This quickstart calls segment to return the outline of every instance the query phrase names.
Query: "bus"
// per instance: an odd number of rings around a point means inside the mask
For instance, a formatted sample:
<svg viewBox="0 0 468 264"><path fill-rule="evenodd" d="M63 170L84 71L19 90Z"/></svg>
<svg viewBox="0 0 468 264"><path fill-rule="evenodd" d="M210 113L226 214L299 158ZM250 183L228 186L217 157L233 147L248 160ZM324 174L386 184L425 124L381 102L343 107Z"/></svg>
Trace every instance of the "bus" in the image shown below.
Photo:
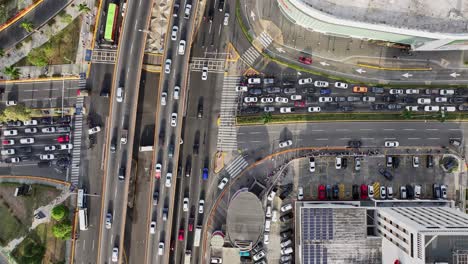
<svg viewBox="0 0 468 264"><path fill-rule="evenodd" d="M88 219L87 208L81 208L83 209L79 209L79 222L80 230L82 230L83 231L88 229Z"/></svg>
<svg viewBox="0 0 468 264"><path fill-rule="evenodd" d="M104 37L105 40L111 42L115 42L115 35L117 18L118 10L118 6L114 3L110 3L108 6L107 16L105 28Z"/></svg>
<svg viewBox="0 0 468 264"><path fill-rule="evenodd" d="M81 209L82 208L86 208L85 203L84 198L85 200L84 193L84 189L78 189L77 203L77 207Z"/></svg>

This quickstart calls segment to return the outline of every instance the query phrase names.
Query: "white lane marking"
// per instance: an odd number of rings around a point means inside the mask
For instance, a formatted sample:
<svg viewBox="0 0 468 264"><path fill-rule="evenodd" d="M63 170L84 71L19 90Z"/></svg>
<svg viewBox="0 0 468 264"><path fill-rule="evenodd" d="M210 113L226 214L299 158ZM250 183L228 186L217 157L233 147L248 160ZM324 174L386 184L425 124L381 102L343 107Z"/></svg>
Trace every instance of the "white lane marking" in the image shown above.
<svg viewBox="0 0 468 264"><path fill-rule="evenodd" d="M429 140L439 140L441 138L426 138Z"/></svg>
<svg viewBox="0 0 468 264"><path fill-rule="evenodd" d="M428 131L438 131L440 129L425 129Z"/></svg>
<svg viewBox="0 0 468 264"><path fill-rule="evenodd" d="M82 246L83 252L85 250L85 246L86 240L83 240L83 248Z"/></svg>
<svg viewBox="0 0 468 264"><path fill-rule="evenodd" d="M382 129L385 131L394 131L396 129Z"/></svg>
<svg viewBox="0 0 468 264"><path fill-rule="evenodd" d="M236 133L239 135L244 135L246 133L240 132Z"/></svg>
<svg viewBox="0 0 468 264"><path fill-rule="evenodd" d="M329 139L327 138L316 138L315 140L321 141L325 141Z"/></svg>
<svg viewBox="0 0 468 264"><path fill-rule="evenodd" d="M358 129L361 131L372 131L375 129Z"/></svg>
<svg viewBox="0 0 468 264"><path fill-rule="evenodd" d="M352 138L339 138L339 140L350 140Z"/></svg>
<svg viewBox="0 0 468 264"><path fill-rule="evenodd" d="M336 129L336 131L349 131L349 129Z"/></svg>
<svg viewBox="0 0 468 264"><path fill-rule="evenodd" d="M263 132L251 132L248 134L261 134Z"/></svg>
<svg viewBox="0 0 468 264"><path fill-rule="evenodd" d="M421 138L408 138L408 140L419 140Z"/></svg>
<svg viewBox="0 0 468 264"><path fill-rule="evenodd" d="M114 201L116 199L117 191L118 188L117 187L114 193Z"/></svg>
<svg viewBox="0 0 468 264"><path fill-rule="evenodd" d="M384 140L395 140L397 138L384 138Z"/></svg>
<svg viewBox="0 0 468 264"><path fill-rule="evenodd" d="M94 251L95 244L95 240L93 238L92 245L92 250Z"/></svg>
<svg viewBox="0 0 468 264"><path fill-rule="evenodd" d="M448 130L455 131L459 131L461 129L450 129Z"/></svg>
<svg viewBox="0 0 468 264"><path fill-rule="evenodd" d="M323 132L325 130L311 130L309 131L318 132Z"/></svg>
<svg viewBox="0 0 468 264"><path fill-rule="evenodd" d="M222 34L221 33L222 26L220 26L219 29L218 35Z"/></svg>
<svg viewBox="0 0 468 264"><path fill-rule="evenodd" d="M261 141L249 141L253 143L259 143L263 141Z"/></svg>
<svg viewBox="0 0 468 264"><path fill-rule="evenodd" d="M367 140L373 140L375 138L362 138L360 139Z"/></svg>
<svg viewBox="0 0 468 264"><path fill-rule="evenodd" d="M413 131L417 129L404 129L402 130L409 131Z"/></svg>

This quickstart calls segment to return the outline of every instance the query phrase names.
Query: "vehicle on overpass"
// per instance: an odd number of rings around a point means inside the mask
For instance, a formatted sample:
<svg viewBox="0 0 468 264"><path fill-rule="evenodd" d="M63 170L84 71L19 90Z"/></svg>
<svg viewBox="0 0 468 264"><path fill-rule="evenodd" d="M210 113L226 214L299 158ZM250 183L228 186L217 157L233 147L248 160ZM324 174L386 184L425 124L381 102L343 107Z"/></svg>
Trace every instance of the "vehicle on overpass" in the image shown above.
<svg viewBox="0 0 468 264"><path fill-rule="evenodd" d="M201 226L197 226L195 231L194 242L193 246L195 247L199 247L200 243L202 227Z"/></svg>
<svg viewBox="0 0 468 264"><path fill-rule="evenodd" d="M191 252L190 250L186 250L184 260L184 264L191 264Z"/></svg>
<svg viewBox="0 0 468 264"><path fill-rule="evenodd" d="M115 42L115 36L117 19L118 9L118 5L114 3L109 3L108 8L106 21L104 35L104 39L107 41L111 42Z"/></svg>

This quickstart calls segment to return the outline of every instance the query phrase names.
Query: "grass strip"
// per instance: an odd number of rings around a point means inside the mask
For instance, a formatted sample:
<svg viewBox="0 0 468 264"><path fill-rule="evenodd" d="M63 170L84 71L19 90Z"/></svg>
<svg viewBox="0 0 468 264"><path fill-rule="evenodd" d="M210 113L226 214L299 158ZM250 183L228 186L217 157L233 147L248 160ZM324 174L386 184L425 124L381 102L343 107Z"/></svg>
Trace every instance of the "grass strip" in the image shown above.
<svg viewBox="0 0 468 264"><path fill-rule="evenodd" d="M409 118L404 116L400 113L318 113L314 114L294 114L272 115L270 121L267 123L288 123L301 122L324 121L422 121L426 120L431 121L442 121L439 113L431 114L414 114ZM252 115L248 116L241 116L237 117L237 125L253 125L264 124L264 117L261 115ZM443 121L463 121L468 120L468 113L445 113L445 117Z"/></svg>

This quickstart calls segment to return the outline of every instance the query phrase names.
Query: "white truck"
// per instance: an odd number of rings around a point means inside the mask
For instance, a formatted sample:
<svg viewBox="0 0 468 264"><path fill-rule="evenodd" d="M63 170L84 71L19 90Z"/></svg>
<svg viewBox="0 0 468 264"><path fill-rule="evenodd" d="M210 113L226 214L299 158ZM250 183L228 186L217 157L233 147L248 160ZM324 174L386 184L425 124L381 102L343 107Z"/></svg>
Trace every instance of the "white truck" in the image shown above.
<svg viewBox="0 0 468 264"><path fill-rule="evenodd" d="M196 228L194 240L194 247L199 247L200 244L201 234L202 229L201 226L197 226Z"/></svg>
<svg viewBox="0 0 468 264"><path fill-rule="evenodd" d="M191 252L190 250L186 250L184 260L184 264L191 264Z"/></svg>

